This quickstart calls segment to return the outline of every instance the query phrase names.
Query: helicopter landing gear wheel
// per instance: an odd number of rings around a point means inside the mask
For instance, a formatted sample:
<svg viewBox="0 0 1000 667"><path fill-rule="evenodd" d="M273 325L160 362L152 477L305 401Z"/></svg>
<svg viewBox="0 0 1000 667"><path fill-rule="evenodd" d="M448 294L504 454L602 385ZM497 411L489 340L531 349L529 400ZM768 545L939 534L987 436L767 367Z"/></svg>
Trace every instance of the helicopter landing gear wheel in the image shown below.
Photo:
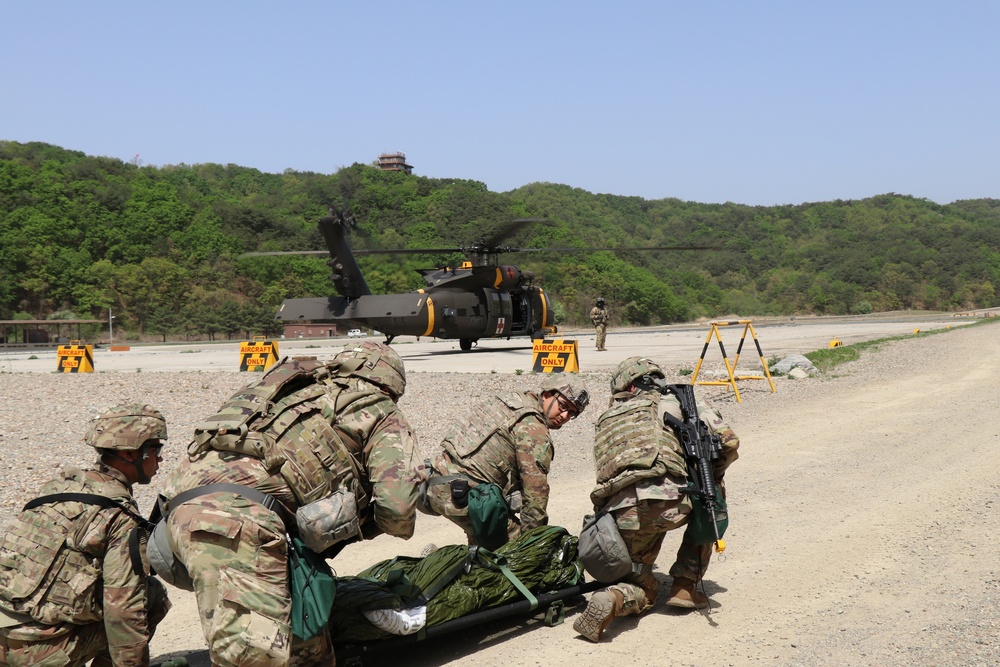
<svg viewBox="0 0 1000 667"><path fill-rule="evenodd" d="M531 336L532 340L543 340L545 337L545 330L535 330Z"/></svg>
<svg viewBox="0 0 1000 667"><path fill-rule="evenodd" d="M464 351L468 351L472 349L473 345L476 341L472 339L464 338L459 340L460 349Z"/></svg>

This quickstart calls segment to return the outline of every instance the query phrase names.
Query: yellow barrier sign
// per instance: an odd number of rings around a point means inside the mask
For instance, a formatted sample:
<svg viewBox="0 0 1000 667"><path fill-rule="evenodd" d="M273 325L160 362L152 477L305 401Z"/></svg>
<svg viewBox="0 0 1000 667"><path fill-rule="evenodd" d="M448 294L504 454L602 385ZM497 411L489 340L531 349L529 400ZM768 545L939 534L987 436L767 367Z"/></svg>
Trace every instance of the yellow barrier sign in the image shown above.
<svg viewBox="0 0 1000 667"><path fill-rule="evenodd" d="M71 341L71 345L60 345L57 349L57 372L71 373L88 372L94 372L93 350L93 346L88 344L79 344L79 341Z"/></svg>
<svg viewBox="0 0 1000 667"><path fill-rule="evenodd" d="M546 373L561 372L579 372L578 351L578 344L576 340L565 340L535 339L533 343L533 371Z"/></svg>
<svg viewBox="0 0 1000 667"><path fill-rule="evenodd" d="M260 339L249 342L242 342L240 349L240 371L263 372L278 361L278 342Z"/></svg>

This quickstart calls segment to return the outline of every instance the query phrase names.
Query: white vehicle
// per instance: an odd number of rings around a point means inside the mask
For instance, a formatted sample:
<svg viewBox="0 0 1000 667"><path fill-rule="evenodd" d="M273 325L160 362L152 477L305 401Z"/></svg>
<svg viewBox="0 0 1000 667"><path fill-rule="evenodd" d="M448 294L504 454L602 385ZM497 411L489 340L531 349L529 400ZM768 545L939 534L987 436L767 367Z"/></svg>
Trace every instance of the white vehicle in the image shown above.
<svg viewBox="0 0 1000 667"><path fill-rule="evenodd" d="M349 338L354 338L367 337L367 334L363 330L359 329L350 329L347 334Z"/></svg>

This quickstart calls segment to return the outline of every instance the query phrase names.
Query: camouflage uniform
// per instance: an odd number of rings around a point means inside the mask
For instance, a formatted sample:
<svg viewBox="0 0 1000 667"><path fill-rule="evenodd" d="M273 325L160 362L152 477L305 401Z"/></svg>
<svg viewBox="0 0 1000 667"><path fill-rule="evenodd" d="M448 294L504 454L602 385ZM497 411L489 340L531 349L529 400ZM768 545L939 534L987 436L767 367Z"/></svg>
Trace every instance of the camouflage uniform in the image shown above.
<svg viewBox="0 0 1000 667"><path fill-rule="evenodd" d="M605 350L606 331L609 314L603 298L600 298L590 312L590 317L595 328L596 334L596 348L599 352Z"/></svg>
<svg viewBox="0 0 1000 667"><path fill-rule="evenodd" d="M655 603L659 584L651 572L667 532L687 525L692 506L690 496L679 493L679 489L688 486L687 473L681 446L672 430L665 426L661 428L659 460L649 471L650 476L637 478L635 482L607 496L602 494L616 486L614 479L598 487L592 495L595 506L602 506L614 514L617 524L634 562L649 567L613 587L624 595L626 613L642 613ZM712 551L712 544L695 545L691 541L687 529L669 572L673 577L701 581L708 567ZM714 468L715 479L724 494L723 475L730 464L738 458L739 439L718 412L703 402L698 405L700 418L720 437L723 447L723 455ZM680 418L680 405L674 396L640 395L628 400L634 401L659 399L657 409L657 423L663 425L662 415L666 411ZM623 472L617 481L629 473Z"/></svg>
<svg viewBox="0 0 1000 667"><path fill-rule="evenodd" d="M457 507L452 497L450 483L433 483L435 477L457 476L468 480L470 488L486 482L496 484L507 498L512 511L508 520L508 540L516 539L522 531L548 524L547 506L550 488L547 479L555 449L549 434L550 427L559 428L549 423L541 396L548 390L559 393L575 407L577 415L587 406L589 396L579 379L570 374L559 374L546 380L541 393L529 391L499 395L481 402L467 415L457 419L442 442L442 450L426 471L430 482L426 489L426 503L421 509L429 513L444 516L465 530L470 544L476 544L466 507Z"/></svg>
<svg viewBox="0 0 1000 667"><path fill-rule="evenodd" d="M659 591L659 583L653 575L652 570L667 532L687 525L693 501L679 490L688 486L688 473L682 447L673 429L664 425L663 416L667 411L679 420L682 415L679 400L671 394L661 396L658 391L624 391L631 381L620 381L623 370L638 363L662 379L662 371L649 360L633 357L622 362L613 376L611 407L598 419L595 449L598 483L591 495L594 507L612 513L634 563L645 567L606 589L619 595L619 607L604 621L604 625L616 616L641 614L653 606ZM739 439L714 407L698 402L699 418L722 440L722 457L713 465L715 481L725 495L724 473L738 457ZM684 534L674 562L669 571L676 581L700 582L707 570L712 551L712 544L695 545L687 529ZM597 642L605 626L596 629L587 626L588 616L586 611L573 627Z"/></svg>
<svg viewBox="0 0 1000 667"><path fill-rule="evenodd" d="M138 510L127 475L112 467L101 464L92 469L68 468L42 487L41 496L65 493L86 493L113 499L132 512L76 501L51 502L23 511L0 539L0 610L6 626L0 629L0 665L83 665L92 658L94 666L145 666L149 664L149 640L170 606L163 584L148 576L148 565L142 561L142 571L135 572L128 539L138 524ZM108 437L129 438L127 416ZM108 444L91 442L92 430L87 441L101 448ZM165 421L157 437L166 437Z"/></svg>
<svg viewBox="0 0 1000 667"><path fill-rule="evenodd" d="M366 342L356 347L348 346L326 369L319 362L285 361L275 366L257 384L265 383L272 374L312 369L316 377L269 402L267 414L253 413L247 425L257 444L274 443L254 451L251 439L228 448L220 439L191 443L188 456L170 478L163 493L166 498L213 483L239 484L265 493L280 501L284 515L293 517L297 509L340 489L351 489L356 495L362 535L369 539L383 532L406 539L413 535L416 502L415 439L404 416L394 403L406 387L401 362L389 346ZM293 659L298 664L332 660L330 638L324 635L292 646L286 531L295 531L277 513L236 493L217 492L199 496L171 509L167 520L171 547L191 577L213 665L286 665ZM364 358L370 352L394 360L402 382L391 391L356 373L341 375L334 371L344 358Z"/></svg>

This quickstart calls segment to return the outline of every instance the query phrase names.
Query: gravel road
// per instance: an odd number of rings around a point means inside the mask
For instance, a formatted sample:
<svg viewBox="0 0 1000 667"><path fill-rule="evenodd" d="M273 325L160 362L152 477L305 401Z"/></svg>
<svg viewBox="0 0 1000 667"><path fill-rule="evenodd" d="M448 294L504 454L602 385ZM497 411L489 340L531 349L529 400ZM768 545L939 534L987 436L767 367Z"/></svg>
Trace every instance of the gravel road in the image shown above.
<svg viewBox="0 0 1000 667"><path fill-rule="evenodd" d="M583 607L567 609L567 623L549 629L534 621L515 620L416 645L406 652L406 664L551 665L609 665L626 661L638 665L1000 665L1000 569L995 541L1000 462L1000 359L995 350L998 327L989 322L891 343L819 379L776 378L776 394L763 382L740 384L742 404L718 387L698 388L719 407L741 437L741 457L728 474L731 516L726 556L709 569L706 584L714 606L710 613L681 614L658 607L643 617L616 621L598 646L576 637L570 621ZM163 478L174 468L195 425L249 379L246 373L210 372L56 374L0 372L0 468L7 482L0 487L2 521L6 524L58 467L89 462L93 454L81 442L87 420L113 403L150 402L165 412L172 438L164 453ZM412 372L401 404L417 431L422 448L433 448L454 414L482 395L536 384L534 375ZM577 531L593 481L591 448L594 422L608 399L607 372L581 374L593 392L593 407L554 435L557 453L552 473L551 521ZM383 538L347 549L333 564L341 574L350 574L396 554L417 555L425 543L461 542L461 534L445 520L421 516L412 541ZM192 597L172 590L175 607L152 643L155 657L186 653L195 667L208 664ZM669 536L657 564L663 584L680 536ZM156 481L137 493L144 511L151 507ZM401 656L373 656L366 664L398 664Z"/></svg>

